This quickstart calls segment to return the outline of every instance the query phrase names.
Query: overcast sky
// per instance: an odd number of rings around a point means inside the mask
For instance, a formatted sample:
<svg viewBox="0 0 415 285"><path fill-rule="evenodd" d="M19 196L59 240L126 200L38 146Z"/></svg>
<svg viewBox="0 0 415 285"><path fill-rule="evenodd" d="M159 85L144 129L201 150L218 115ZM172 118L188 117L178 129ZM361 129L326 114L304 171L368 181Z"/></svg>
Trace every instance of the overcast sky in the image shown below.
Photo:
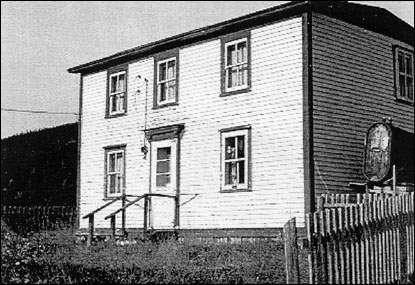
<svg viewBox="0 0 415 285"><path fill-rule="evenodd" d="M281 4L288 1L213 2L207 1L198 2L194 1L133 2L10 2L1 2L1 107L59 112L78 112L79 76L67 73L67 68L107 56L120 51L170 36ZM73 115L62 115L1 112L1 137L3 138L20 132L54 126L76 121L77 117ZM413 26L414 22L414 1L350 1L376 6L384 7Z"/></svg>

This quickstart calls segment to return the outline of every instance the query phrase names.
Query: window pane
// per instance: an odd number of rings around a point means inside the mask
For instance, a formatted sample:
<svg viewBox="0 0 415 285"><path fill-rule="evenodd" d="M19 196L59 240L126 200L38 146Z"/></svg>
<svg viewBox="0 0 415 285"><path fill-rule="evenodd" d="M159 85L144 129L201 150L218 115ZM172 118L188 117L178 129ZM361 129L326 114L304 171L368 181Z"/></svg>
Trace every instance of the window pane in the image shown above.
<svg viewBox="0 0 415 285"><path fill-rule="evenodd" d="M405 77L404 75L400 75L399 77L399 81L400 95L402 97L406 97L406 90Z"/></svg>
<svg viewBox="0 0 415 285"><path fill-rule="evenodd" d="M171 149L170 147L167 147L163 148L158 148L157 151L157 160L159 160L170 159Z"/></svg>
<svg viewBox="0 0 415 285"><path fill-rule="evenodd" d="M122 154L121 152L116 154L117 156L117 163L116 167L117 165L116 171L120 173L124 172L123 171L123 152Z"/></svg>
<svg viewBox="0 0 415 285"><path fill-rule="evenodd" d="M159 65L159 81L163 81L166 80L166 63L163 63Z"/></svg>
<svg viewBox="0 0 415 285"><path fill-rule="evenodd" d="M398 52L398 60L399 72L405 72L405 68L404 55L402 52Z"/></svg>
<svg viewBox="0 0 415 285"><path fill-rule="evenodd" d="M240 81L239 79L240 85L245 85L247 84L248 72L248 68L247 64L243 64L245 65L242 65L240 70L239 73L240 77L239 75Z"/></svg>
<svg viewBox="0 0 415 285"><path fill-rule="evenodd" d="M413 78L411 78L407 77L407 95L408 99L413 100Z"/></svg>
<svg viewBox="0 0 415 285"><path fill-rule="evenodd" d="M244 136L239 136L237 137L238 153L238 158L244 158L245 156L245 149Z"/></svg>
<svg viewBox="0 0 415 285"><path fill-rule="evenodd" d="M245 62L247 59L247 55L246 42L242 42L238 44L238 53L237 62L240 63Z"/></svg>
<svg viewBox="0 0 415 285"><path fill-rule="evenodd" d="M166 101L167 97L167 83L161 83L159 86L159 90L160 92L159 97L160 95L159 100L161 102Z"/></svg>
<svg viewBox="0 0 415 285"><path fill-rule="evenodd" d="M117 77L115 76L113 76L109 79L111 80L110 83L111 87L110 85L110 93L112 93L116 92Z"/></svg>
<svg viewBox="0 0 415 285"><path fill-rule="evenodd" d="M406 73L411 76L413 75L413 68L412 61L410 56L407 56L406 59Z"/></svg>
<svg viewBox="0 0 415 285"><path fill-rule="evenodd" d="M229 185L232 184L232 163L228 162L229 163L225 163L225 185Z"/></svg>
<svg viewBox="0 0 415 285"><path fill-rule="evenodd" d="M168 62L168 75L167 79L174 79L175 77L175 60L173 60Z"/></svg>
<svg viewBox="0 0 415 285"><path fill-rule="evenodd" d="M236 50L235 45L231 45L227 47L227 66L232 65L236 63Z"/></svg>
<svg viewBox="0 0 415 285"><path fill-rule="evenodd" d="M239 161L238 164L238 183L242 184L245 183L245 161Z"/></svg>
<svg viewBox="0 0 415 285"><path fill-rule="evenodd" d="M116 111L123 111L124 107L123 105L124 103L124 98L122 96L118 95L116 95L117 100Z"/></svg>
<svg viewBox="0 0 415 285"><path fill-rule="evenodd" d="M115 192L117 193L121 193L122 188L123 184L123 180L122 176L118 175L116 175L116 184L117 182Z"/></svg>
<svg viewBox="0 0 415 285"><path fill-rule="evenodd" d="M118 81L117 92L121 92L125 91L125 74L120 74L119 77Z"/></svg>
<svg viewBox="0 0 415 285"><path fill-rule="evenodd" d="M168 82L168 100L171 101L175 101L176 95L176 86L175 81L172 81Z"/></svg>
<svg viewBox="0 0 415 285"><path fill-rule="evenodd" d="M115 95L111 95L113 96L110 96L110 109L111 107L110 111L112 112L116 112L117 110L117 97Z"/></svg>
<svg viewBox="0 0 415 285"><path fill-rule="evenodd" d="M115 165L115 154L113 153L114 154L110 154L109 157L109 167L108 165L109 169L109 172L114 172L116 168Z"/></svg>
<svg viewBox="0 0 415 285"><path fill-rule="evenodd" d="M228 74L228 86L226 87L230 88L236 86L237 86L237 79L238 71L238 67L234 67L227 70Z"/></svg>
<svg viewBox="0 0 415 285"><path fill-rule="evenodd" d="M157 162L156 173L169 173L170 171L170 162L169 160L167 161L159 161Z"/></svg>
<svg viewBox="0 0 415 285"><path fill-rule="evenodd" d="M116 175L114 174L110 175L109 176L109 193L111 194L115 193L116 181Z"/></svg>
<svg viewBox="0 0 415 285"><path fill-rule="evenodd" d="M235 137L229 137L225 139L225 159L234 159L235 157Z"/></svg>
<svg viewBox="0 0 415 285"><path fill-rule="evenodd" d="M168 174L162 174L160 175L156 175L156 185L157 187L161 187L165 186L170 183L170 175Z"/></svg>

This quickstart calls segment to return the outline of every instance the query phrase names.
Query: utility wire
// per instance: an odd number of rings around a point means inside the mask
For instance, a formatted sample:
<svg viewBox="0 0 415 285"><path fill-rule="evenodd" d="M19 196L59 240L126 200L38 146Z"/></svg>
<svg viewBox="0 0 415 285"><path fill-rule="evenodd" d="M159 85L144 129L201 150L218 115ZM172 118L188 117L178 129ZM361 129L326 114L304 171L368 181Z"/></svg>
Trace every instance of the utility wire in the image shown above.
<svg viewBox="0 0 415 285"><path fill-rule="evenodd" d="M5 108L1 108L2 111L13 112L29 113L42 114L49 114L66 115L79 115L78 113L72 112L53 112L47 111L29 110L19 109Z"/></svg>

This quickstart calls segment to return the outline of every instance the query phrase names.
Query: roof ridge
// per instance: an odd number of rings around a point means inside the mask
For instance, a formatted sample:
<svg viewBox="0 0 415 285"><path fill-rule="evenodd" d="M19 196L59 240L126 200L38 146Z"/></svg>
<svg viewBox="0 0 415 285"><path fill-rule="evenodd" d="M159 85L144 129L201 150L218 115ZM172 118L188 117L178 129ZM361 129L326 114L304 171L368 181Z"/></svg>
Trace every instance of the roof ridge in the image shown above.
<svg viewBox="0 0 415 285"><path fill-rule="evenodd" d="M396 38L413 46L413 36L408 39L407 35L409 30L414 28L395 15L384 8L354 3L350 3L347 1L291 1L286 3L258 11L217 23L185 32L118 52L108 56L67 69L71 73L87 73L98 69L102 69L115 64L119 61L127 61L159 52L167 49L180 47L190 43L195 42L233 32L237 30L242 30L270 22L311 11L320 12L329 16L360 26L382 34L381 29L385 30L383 33L390 37ZM384 21L374 24L374 20L377 16L386 18L391 23L383 23ZM365 17L358 18L354 11L357 7L362 14L367 14L366 20ZM387 25L392 23L401 27L396 33Z"/></svg>

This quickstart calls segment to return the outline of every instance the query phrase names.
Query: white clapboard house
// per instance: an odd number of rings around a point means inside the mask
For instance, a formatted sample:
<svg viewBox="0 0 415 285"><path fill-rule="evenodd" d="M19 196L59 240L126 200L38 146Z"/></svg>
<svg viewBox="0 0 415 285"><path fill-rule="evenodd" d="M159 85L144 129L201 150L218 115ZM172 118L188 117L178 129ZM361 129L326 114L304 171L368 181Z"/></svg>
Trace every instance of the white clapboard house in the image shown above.
<svg viewBox="0 0 415 285"><path fill-rule="evenodd" d="M369 126L385 117L392 117L395 125L412 133L414 129L413 89L414 63L414 28L384 9L341 1L301 2L296 1L154 42L71 68L68 72L80 74L80 111L78 189L79 229L83 231L93 225L96 232L108 232L114 224L117 229L124 226L128 233L139 232L144 229L177 230L183 234L253 236L275 235L290 217L297 217L298 226L303 226L305 213L313 210L316 196L324 192L349 190L349 182L364 181L361 168L365 133Z"/></svg>

